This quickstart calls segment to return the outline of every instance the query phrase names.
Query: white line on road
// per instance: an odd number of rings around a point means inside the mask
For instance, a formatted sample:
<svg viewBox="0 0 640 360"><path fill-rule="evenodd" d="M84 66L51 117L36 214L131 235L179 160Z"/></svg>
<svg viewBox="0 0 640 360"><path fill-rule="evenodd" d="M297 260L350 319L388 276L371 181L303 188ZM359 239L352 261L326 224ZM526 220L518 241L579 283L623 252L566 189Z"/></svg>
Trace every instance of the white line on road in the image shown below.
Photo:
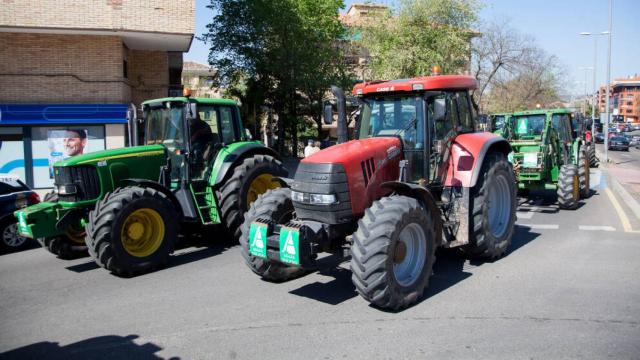
<svg viewBox="0 0 640 360"><path fill-rule="evenodd" d="M559 225L557 224L518 224L519 226L528 228L533 229L545 229L554 230L559 229Z"/></svg>
<svg viewBox="0 0 640 360"><path fill-rule="evenodd" d="M537 206L533 206L535 207L528 208L527 211L517 211L517 218L520 219L531 219L533 216L539 209Z"/></svg>
<svg viewBox="0 0 640 360"><path fill-rule="evenodd" d="M614 227L610 226L604 226L586 225L579 225L579 230L596 231L616 231L616 229Z"/></svg>

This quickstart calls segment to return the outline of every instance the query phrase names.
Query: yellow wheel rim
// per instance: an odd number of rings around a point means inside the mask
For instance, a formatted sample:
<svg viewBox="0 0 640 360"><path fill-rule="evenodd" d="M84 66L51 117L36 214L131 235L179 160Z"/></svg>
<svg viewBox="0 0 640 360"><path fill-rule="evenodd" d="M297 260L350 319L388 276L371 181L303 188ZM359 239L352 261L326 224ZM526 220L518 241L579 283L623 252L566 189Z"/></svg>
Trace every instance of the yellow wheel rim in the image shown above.
<svg viewBox="0 0 640 360"><path fill-rule="evenodd" d="M154 253L161 246L165 233L165 225L163 219L157 211L147 208L142 208L135 211L128 215L124 222L121 232L121 241L126 252L135 257L145 257Z"/></svg>
<svg viewBox="0 0 640 360"><path fill-rule="evenodd" d="M579 178L578 176L574 176L573 181L573 198L577 200L579 197L580 184L579 183Z"/></svg>
<svg viewBox="0 0 640 360"><path fill-rule="evenodd" d="M263 174L256 177L251 183L247 195L247 207L249 207L257 198L260 195L271 189L275 189L281 187L277 181L272 181L273 177L271 174Z"/></svg>
<svg viewBox="0 0 640 360"><path fill-rule="evenodd" d="M86 244L84 240L86 235L86 231L83 229L77 229L72 226L69 226L65 232L65 234L69 240L74 243L81 245L82 245Z"/></svg>

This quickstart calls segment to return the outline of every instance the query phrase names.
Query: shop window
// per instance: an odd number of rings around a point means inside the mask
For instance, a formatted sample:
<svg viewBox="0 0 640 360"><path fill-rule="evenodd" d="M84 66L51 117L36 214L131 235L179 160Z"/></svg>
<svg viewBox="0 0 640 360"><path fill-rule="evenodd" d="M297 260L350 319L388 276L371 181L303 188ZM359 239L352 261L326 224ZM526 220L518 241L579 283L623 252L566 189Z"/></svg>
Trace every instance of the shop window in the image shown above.
<svg viewBox="0 0 640 360"><path fill-rule="evenodd" d="M24 145L23 132L21 127L0 127L0 173L9 173L17 175L24 182L26 182L26 174L24 156Z"/></svg>
<svg viewBox="0 0 640 360"><path fill-rule="evenodd" d="M32 173L35 188L47 188L53 186L53 164L58 161L74 156L88 153L105 149L105 131L104 126L95 126L75 125L71 127L32 127L32 143L33 165Z"/></svg>

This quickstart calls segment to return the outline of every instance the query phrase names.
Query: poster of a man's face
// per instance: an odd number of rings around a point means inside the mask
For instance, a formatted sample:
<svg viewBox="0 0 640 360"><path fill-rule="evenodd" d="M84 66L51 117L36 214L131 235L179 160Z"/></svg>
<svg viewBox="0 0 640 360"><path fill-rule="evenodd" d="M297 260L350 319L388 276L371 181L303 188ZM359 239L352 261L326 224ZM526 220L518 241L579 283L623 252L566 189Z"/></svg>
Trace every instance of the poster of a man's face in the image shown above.
<svg viewBox="0 0 640 360"><path fill-rule="evenodd" d="M50 178L53 178L53 163L75 156L83 154L87 145L87 129L66 129L64 130L48 130L47 132L49 151L49 168Z"/></svg>
<svg viewBox="0 0 640 360"><path fill-rule="evenodd" d="M85 148L87 143L86 130L72 129L66 131L65 136L63 139L63 143L64 151L66 156L70 157L78 155L83 154Z"/></svg>

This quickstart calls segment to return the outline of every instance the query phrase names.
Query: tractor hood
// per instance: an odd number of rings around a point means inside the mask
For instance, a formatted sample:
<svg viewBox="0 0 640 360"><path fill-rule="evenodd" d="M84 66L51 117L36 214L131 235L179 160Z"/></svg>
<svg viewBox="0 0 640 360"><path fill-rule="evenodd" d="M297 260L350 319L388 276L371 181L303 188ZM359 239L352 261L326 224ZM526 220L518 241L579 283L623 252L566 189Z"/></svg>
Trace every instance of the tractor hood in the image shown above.
<svg viewBox="0 0 640 360"><path fill-rule="evenodd" d="M104 150L93 152L76 156L70 158L56 163L55 166L59 167L79 165L95 164L101 161L106 161L114 159L119 159L154 156L157 157L165 158L165 148L161 145L145 145L141 146Z"/></svg>
<svg viewBox="0 0 640 360"><path fill-rule="evenodd" d="M399 155L402 149L400 139L396 137L375 137L367 139L355 140L333 146L316 153L302 160L302 163L338 163L343 165L345 169L353 165L359 168L361 161L371 158L378 159Z"/></svg>

